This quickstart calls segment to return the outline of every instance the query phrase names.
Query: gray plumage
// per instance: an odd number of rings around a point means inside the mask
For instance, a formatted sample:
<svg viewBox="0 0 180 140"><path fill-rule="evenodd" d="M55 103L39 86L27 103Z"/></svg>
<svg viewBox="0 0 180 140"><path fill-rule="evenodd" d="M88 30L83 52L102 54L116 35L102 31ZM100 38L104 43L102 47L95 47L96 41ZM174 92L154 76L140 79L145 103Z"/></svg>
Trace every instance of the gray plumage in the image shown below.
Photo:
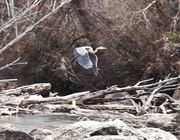
<svg viewBox="0 0 180 140"><path fill-rule="evenodd" d="M93 67L93 64L90 58L89 57L88 51L86 49L80 48L75 48L73 54L78 63L84 68L87 69L89 69Z"/></svg>
<svg viewBox="0 0 180 140"><path fill-rule="evenodd" d="M93 70L96 76L97 74L98 76L98 73L99 69L97 65L98 61L98 58L96 54L95 53L100 49L106 49L105 47L101 46L100 46L94 50L93 51L92 47L88 46L85 46L81 47L75 48L73 54L75 59L77 60L78 64L82 66L83 68L88 69L93 68Z"/></svg>

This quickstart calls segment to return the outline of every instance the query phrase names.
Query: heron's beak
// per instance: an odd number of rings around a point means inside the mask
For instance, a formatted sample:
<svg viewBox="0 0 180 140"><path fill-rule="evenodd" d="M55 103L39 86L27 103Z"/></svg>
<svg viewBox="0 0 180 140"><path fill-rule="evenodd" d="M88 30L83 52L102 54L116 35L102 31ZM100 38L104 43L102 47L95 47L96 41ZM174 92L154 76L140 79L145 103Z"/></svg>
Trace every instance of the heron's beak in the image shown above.
<svg viewBox="0 0 180 140"><path fill-rule="evenodd" d="M108 49L105 47L101 48L104 49Z"/></svg>

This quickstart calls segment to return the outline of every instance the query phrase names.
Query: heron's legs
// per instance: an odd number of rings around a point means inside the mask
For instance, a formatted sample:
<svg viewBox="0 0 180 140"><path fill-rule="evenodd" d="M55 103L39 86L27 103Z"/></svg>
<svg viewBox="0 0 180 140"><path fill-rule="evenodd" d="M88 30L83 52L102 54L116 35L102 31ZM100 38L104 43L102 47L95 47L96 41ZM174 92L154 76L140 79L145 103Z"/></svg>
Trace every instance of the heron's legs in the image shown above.
<svg viewBox="0 0 180 140"><path fill-rule="evenodd" d="M73 57L70 62L72 64L73 64L77 61L76 58Z"/></svg>

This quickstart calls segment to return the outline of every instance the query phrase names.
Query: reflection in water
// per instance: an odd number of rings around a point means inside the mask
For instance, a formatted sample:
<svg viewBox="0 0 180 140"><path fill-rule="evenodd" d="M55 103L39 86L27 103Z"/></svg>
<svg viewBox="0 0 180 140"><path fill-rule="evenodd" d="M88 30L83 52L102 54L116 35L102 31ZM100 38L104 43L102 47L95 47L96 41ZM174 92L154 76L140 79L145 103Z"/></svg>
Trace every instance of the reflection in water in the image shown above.
<svg viewBox="0 0 180 140"><path fill-rule="evenodd" d="M61 125L65 125L75 122L72 120L66 120L61 117L57 115L19 115L17 116L0 116L0 125L2 125L6 123L9 123L14 125L17 131L18 130L23 131L28 133L32 130L36 128L41 128L52 129L56 128Z"/></svg>

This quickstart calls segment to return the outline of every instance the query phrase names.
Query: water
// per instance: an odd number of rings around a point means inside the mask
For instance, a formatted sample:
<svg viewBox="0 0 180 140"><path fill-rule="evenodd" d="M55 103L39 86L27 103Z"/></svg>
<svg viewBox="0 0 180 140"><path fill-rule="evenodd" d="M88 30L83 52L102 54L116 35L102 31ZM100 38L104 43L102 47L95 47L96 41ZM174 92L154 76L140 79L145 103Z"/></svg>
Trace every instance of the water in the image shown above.
<svg viewBox="0 0 180 140"><path fill-rule="evenodd" d="M67 120L58 115L19 115L17 116L0 116L0 125L6 124L8 123L13 125L14 127L15 125L16 130L23 131L28 133L32 130L36 128L41 128L52 129L57 128L59 127L57 126L70 124L76 121L72 120Z"/></svg>

